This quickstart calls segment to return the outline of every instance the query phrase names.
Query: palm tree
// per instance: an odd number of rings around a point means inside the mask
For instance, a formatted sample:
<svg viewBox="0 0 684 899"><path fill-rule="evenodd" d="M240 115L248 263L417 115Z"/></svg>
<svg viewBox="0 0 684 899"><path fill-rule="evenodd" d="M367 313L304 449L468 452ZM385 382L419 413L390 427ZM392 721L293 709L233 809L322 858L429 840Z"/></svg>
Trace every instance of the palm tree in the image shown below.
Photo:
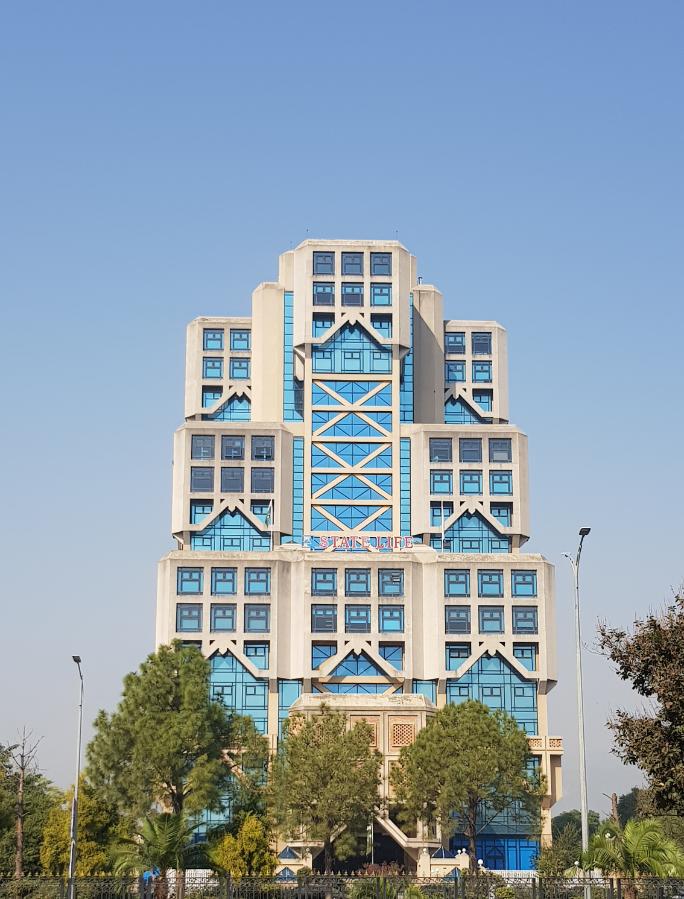
<svg viewBox="0 0 684 899"><path fill-rule="evenodd" d="M113 869L116 874L121 874L158 869L162 896L166 896L168 889L167 875L169 870L176 870L176 899L183 899L184 889L184 873L190 862L194 860L198 853L198 847L192 844L195 826L189 824L181 813L162 813L146 816L133 838L121 841L112 851Z"/></svg>
<svg viewBox="0 0 684 899"><path fill-rule="evenodd" d="M684 874L684 853L680 847L664 833L659 821L652 819L630 819L622 830L611 822L605 822L591 839L588 851L582 856L582 867L586 870L597 869L606 875L630 878L637 878L645 875L665 877L680 876Z"/></svg>

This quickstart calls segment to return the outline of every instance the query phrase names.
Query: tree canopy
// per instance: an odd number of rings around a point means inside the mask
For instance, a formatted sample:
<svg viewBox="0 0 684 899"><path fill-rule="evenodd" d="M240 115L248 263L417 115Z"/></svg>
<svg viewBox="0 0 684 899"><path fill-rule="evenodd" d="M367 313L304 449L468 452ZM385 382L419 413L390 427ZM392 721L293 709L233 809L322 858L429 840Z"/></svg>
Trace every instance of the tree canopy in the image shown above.
<svg viewBox="0 0 684 899"><path fill-rule="evenodd" d="M500 710L493 711L479 702L469 701L459 705L448 705L441 709L418 734L414 743L402 749L399 762L392 771L392 780L398 802L402 804L407 819L439 824L443 835L448 836L461 827L467 839L471 870L477 870L476 836L487 819L507 808L518 808L532 830L537 829L541 784L527 773L527 764L530 756L527 736L512 717Z"/></svg>
<svg viewBox="0 0 684 899"><path fill-rule="evenodd" d="M277 865L277 857L271 849L268 829L264 820L250 813L243 820L236 834L227 834L220 838L209 850L208 854L211 862L219 871L230 873L233 877L252 876L272 876Z"/></svg>
<svg viewBox="0 0 684 899"><path fill-rule="evenodd" d="M581 835L581 811L578 809L572 809L553 816L552 821L552 835L554 839L569 825L575 827ZM593 835L598 829L600 825L600 813L590 809L588 812L588 824L589 836Z"/></svg>

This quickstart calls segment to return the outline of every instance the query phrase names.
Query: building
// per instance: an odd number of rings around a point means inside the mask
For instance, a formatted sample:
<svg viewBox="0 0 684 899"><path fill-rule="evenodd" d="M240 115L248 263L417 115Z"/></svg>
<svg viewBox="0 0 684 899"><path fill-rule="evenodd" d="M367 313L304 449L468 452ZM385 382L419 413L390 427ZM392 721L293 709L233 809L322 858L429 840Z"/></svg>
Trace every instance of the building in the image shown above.
<svg viewBox="0 0 684 899"><path fill-rule="evenodd" d="M261 283L252 294L252 317L198 318L188 326L184 424L175 432L172 528L178 547L159 563L157 644L177 638L197 644L211 661L213 695L241 713L249 714L275 748L280 727L292 706L310 711L322 698L374 723L387 774L391 761L437 707L471 698L510 712L527 732L534 755L549 784L547 811L560 794L561 739L548 735L547 696L555 681L553 597L554 571L544 557L521 552L528 536L527 436L509 422L506 331L494 321L443 321L442 294L416 276L416 259L397 241L307 241L280 256L278 281ZM488 868L529 868L537 846L514 816L501 814L481 834L479 852ZM378 819L377 828L413 864L440 866L462 842L444 848L428 833L410 839L392 821Z"/></svg>

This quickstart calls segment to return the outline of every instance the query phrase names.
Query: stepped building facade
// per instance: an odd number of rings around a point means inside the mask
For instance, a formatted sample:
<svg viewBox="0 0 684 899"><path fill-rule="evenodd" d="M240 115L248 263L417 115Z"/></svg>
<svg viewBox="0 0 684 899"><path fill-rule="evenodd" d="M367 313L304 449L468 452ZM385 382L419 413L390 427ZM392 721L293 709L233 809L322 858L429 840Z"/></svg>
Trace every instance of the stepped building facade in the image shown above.
<svg viewBox="0 0 684 899"><path fill-rule="evenodd" d="M560 794L561 739L548 734L547 696L555 681L554 634L554 569L543 557L522 551L529 534L527 436L509 421L506 331L494 321L444 321L442 294L416 276L416 260L398 241L307 241L280 256L277 281L261 283L252 294L252 317L200 317L188 325L184 420L174 438L172 529L178 547L159 562L157 644L177 639L196 644L211 661L211 694L230 708L250 716L275 749L284 720L292 708L312 715L323 701L373 725L377 747L383 752L383 788L389 800L389 770L401 750L439 707L472 699L509 712L528 733L534 761L548 785L542 840L550 837L549 809ZM425 874L450 873L462 836L443 844L434 832L406 833L387 811L375 821L377 851ZM540 840L511 809L485 824L477 848L486 868L530 869ZM306 860L300 846L282 847L281 871L293 871Z"/></svg>

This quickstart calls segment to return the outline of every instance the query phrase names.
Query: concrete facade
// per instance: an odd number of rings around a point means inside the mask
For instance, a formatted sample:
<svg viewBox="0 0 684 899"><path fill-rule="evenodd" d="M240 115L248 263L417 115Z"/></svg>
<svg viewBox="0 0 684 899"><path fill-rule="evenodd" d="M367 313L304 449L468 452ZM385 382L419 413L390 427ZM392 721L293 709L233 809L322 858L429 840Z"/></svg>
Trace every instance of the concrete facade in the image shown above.
<svg viewBox="0 0 684 899"><path fill-rule="evenodd" d="M250 714L275 749L281 724L291 707L312 711L323 700L374 722L387 766L392 758L391 733L414 733L439 706L472 698L509 711L529 735L531 748L549 785L546 811L560 795L561 739L548 735L547 696L555 682L554 569L542 556L521 552L529 535L527 436L509 422L506 331L494 321L444 321L440 291L417 280L415 259L398 241L307 241L280 257L278 281L259 284L253 294L252 317L198 318L187 327L185 418L174 439L172 531L178 547L159 563L157 643L177 638L197 644L212 662L212 694L240 712ZM488 868L530 868L537 844L514 817L503 813L483 830L479 851ZM440 842L434 834L406 835L392 820L378 818L378 826L401 848L408 866L442 871L462 843L458 836L433 859ZM281 861L292 871L302 864L301 850L292 845Z"/></svg>

